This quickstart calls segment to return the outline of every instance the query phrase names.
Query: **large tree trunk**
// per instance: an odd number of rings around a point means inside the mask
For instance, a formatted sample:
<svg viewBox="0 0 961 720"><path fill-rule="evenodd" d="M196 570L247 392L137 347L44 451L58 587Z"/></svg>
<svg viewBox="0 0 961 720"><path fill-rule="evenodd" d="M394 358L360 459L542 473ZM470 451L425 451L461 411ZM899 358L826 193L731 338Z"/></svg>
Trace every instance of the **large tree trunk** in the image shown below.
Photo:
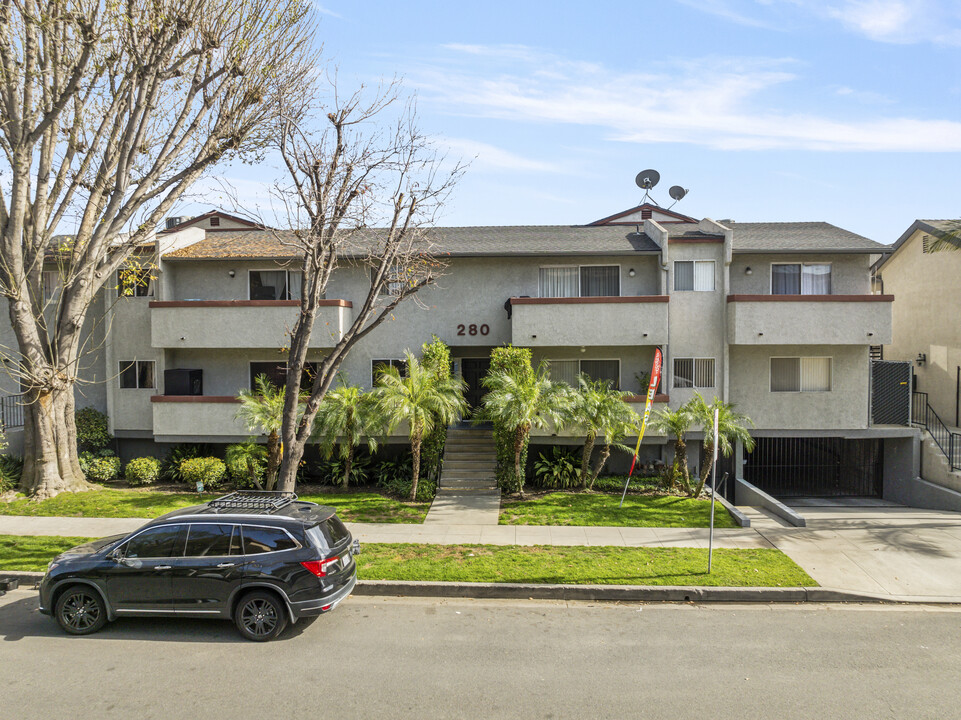
<svg viewBox="0 0 961 720"><path fill-rule="evenodd" d="M589 433L586 438L582 456L580 479L582 489L587 489L589 480L590 470L590 459L592 455L595 442L595 434Z"/></svg>
<svg viewBox="0 0 961 720"><path fill-rule="evenodd" d="M415 431L411 438L412 462L412 486L410 500L415 502L419 478L420 464L420 456L422 439L422 435L419 431Z"/></svg>
<svg viewBox="0 0 961 720"><path fill-rule="evenodd" d="M62 492L76 492L91 489L90 485L85 479L80 469L76 443L76 432L73 417L73 385L69 384L60 391L36 390L25 395L24 420L24 464L20 485L21 490L34 499L41 500L50 498Z"/></svg>
<svg viewBox="0 0 961 720"><path fill-rule="evenodd" d="M266 486L267 490L273 490L277 485L278 472L281 462L281 449L277 431L271 431L267 440L267 454L268 452L267 467ZM281 487L282 491L287 488ZM291 486L290 491L294 488Z"/></svg>

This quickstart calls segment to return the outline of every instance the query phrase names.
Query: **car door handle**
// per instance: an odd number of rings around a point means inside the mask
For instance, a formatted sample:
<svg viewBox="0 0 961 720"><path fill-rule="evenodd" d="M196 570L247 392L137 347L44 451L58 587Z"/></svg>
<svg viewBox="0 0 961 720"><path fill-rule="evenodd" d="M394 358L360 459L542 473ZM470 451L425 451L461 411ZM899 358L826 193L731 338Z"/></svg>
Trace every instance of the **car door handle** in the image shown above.
<svg viewBox="0 0 961 720"><path fill-rule="evenodd" d="M159 566L156 566L152 569L157 570L164 570L171 569L172 566L168 565L163 565Z"/></svg>
<svg viewBox="0 0 961 720"><path fill-rule="evenodd" d="M217 565L218 569L219 568L235 567L235 563L229 562L227 563L222 563Z"/></svg>

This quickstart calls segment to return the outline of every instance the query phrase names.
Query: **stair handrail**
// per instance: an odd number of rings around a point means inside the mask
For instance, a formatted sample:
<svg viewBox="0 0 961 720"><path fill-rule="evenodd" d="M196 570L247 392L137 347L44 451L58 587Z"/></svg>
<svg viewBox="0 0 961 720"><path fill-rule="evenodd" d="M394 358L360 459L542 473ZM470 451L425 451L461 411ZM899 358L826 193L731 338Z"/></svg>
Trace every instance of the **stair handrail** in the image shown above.
<svg viewBox="0 0 961 720"><path fill-rule="evenodd" d="M961 433L953 432L943 421L927 401L928 393L914 392L914 401L912 409L912 422L923 427L931 436L935 443L947 459L951 470L961 470Z"/></svg>

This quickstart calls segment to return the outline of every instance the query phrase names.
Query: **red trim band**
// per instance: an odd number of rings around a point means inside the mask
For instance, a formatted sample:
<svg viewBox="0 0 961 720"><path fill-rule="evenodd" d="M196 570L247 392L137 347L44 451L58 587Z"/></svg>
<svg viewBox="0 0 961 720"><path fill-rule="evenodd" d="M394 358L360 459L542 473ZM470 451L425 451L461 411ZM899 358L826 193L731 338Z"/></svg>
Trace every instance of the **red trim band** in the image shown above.
<svg viewBox="0 0 961 720"><path fill-rule="evenodd" d="M727 302L857 302L894 302L894 295L872 295L868 294L862 295L743 295L735 294L727 296Z"/></svg>

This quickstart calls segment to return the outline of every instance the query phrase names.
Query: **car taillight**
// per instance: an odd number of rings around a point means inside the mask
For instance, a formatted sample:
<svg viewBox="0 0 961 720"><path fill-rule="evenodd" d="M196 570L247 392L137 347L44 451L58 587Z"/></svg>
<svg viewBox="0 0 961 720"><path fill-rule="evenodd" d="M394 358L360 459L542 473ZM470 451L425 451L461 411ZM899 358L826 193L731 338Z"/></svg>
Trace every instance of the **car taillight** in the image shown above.
<svg viewBox="0 0 961 720"><path fill-rule="evenodd" d="M340 557L333 557L317 561L302 561L301 565L313 574L319 578L327 576L327 566L338 561Z"/></svg>

